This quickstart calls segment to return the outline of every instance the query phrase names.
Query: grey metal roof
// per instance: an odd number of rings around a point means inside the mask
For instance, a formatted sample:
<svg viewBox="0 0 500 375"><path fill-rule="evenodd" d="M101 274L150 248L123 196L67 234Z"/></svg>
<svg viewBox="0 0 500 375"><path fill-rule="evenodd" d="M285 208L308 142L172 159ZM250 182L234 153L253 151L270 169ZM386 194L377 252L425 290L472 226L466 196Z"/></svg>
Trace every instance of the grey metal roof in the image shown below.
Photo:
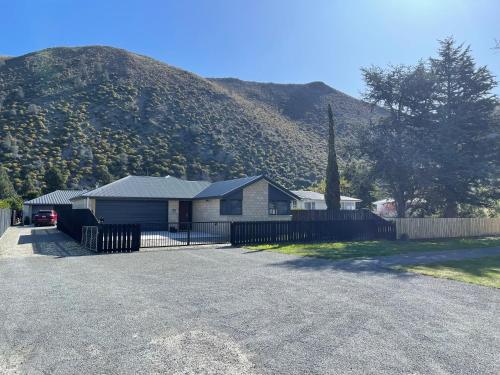
<svg viewBox="0 0 500 375"><path fill-rule="evenodd" d="M210 183L207 181L187 181L170 176L164 177L132 176L128 176L121 179L82 194L78 197L107 198L125 198L148 199L205 199L222 197L230 193L245 187L263 178L292 197L298 198L295 194L277 185L264 176L260 175Z"/></svg>
<svg viewBox="0 0 500 375"><path fill-rule="evenodd" d="M231 180L221 181L213 183L193 198L197 199L220 198L254 183L261 179L265 179L269 184L277 188L285 193L291 197L297 199L301 199L296 195L287 189L280 186L270 179L263 175L256 175L258 176L253 176L235 179Z"/></svg>
<svg viewBox="0 0 500 375"><path fill-rule="evenodd" d="M292 191L293 193L297 195L301 198L303 199L320 200L324 200L324 195L320 193L312 191L309 191L300 190L296 191Z"/></svg>
<svg viewBox="0 0 500 375"><path fill-rule="evenodd" d="M24 204L29 205L70 205L71 203L70 199L80 195L86 191L84 190L56 190L56 191L49 193L28 201L25 201Z"/></svg>
<svg viewBox="0 0 500 375"><path fill-rule="evenodd" d="M162 177L136 176L128 176L111 183L87 192L81 195L82 197L105 198L139 198L151 199L162 198L191 199L211 184L207 181L187 181L170 176Z"/></svg>
<svg viewBox="0 0 500 375"><path fill-rule="evenodd" d="M324 200L324 195L320 193L312 191L299 190L297 191L292 191L293 193L297 195L301 198L303 199L318 200ZM345 202L349 201L360 202L362 201L359 199L346 196L341 196L341 201L345 201Z"/></svg>
<svg viewBox="0 0 500 375"><path fill-rule="evenodd" d="M253 176L223 181L215 182L211 184L205 189L195 196L194 198L199 199L203 199L220 197L242 188L255 182L264 177L260 175L258 176Z"/></svg>

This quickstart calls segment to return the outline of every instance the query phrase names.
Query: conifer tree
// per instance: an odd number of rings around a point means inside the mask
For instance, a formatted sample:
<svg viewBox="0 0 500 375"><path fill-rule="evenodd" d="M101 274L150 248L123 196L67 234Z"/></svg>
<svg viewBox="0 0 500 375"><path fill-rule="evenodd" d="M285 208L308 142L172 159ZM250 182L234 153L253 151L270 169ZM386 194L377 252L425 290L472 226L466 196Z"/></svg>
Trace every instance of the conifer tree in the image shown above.
<svg viewBox="0 0 500 375"><path fill-rule="evenodd" d="M434 78L435 127L430 138L430 155L433 162L429 169L432 180L432 189L425 199L435 206L441 206L441 214L446 217L457 217L459 204L469 204L475 206L485 205L487 197L479 193L484 185L488 185L498 161L498 140L492 136L494 132L493 114L497 98L490 92L496 85L494 77L486 67L477 67L468 46L456 45L454 39L450 37L440 42L440 47L437 58L431 59L431 71Z"/></svg>
<svg viewBox="0 0 500 375"><path fill-rule="evenodd" d="M336 211L340 211L340 179L335 146L335 134L333 114L332 109L330 104L328 104L329 137L328 142L328 156L326 177L325 200L328 210Z"/></svg>

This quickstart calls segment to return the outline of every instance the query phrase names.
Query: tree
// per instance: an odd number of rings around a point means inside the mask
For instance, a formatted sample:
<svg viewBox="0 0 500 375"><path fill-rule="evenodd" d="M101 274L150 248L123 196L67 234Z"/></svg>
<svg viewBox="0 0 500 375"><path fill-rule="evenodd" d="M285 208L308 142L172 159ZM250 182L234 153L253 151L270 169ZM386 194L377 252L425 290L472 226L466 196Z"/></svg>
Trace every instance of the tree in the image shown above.
<svg viewBox="0 0 500 375"><path fill-rule="evenodd" d="M0 167L0 199L5 199L17 196L17 195L13 186L12 182L11 182L6 170L1 165Z"/></svg>
<svg viewBox="0 0 500 375"><path fill-rule="evenodd" d="M332 109L330 104L328 104L329 137L328 142L328 156L326 176L325 200L328 210L336 211L340 211L340 178L335 147L335 134L333 114Z"/></svg>
<svg viewBox="0 0 500 375"><path fill-rule="evenodd" d="M113 176L110 173L107 167L105 165L103 166L98 166L95 170L95 171L94 175L97 181L104 185L109 183L113 180Z"/></svg>
<svg viewBox="0 0 500 375"><path fill-rule="evenodd" d="M425 150L427 142L425 138L431 125L430 117L432 102L432 80L425 66L421 63L415 67L401 66L391 67L385 71L380 68L374 67L362 70L367 89L365 99L375 105L382 105L388 112L388 116L375 121L361 141L361 148L372 165L372 172L381 182L382 186L395 201L398 217L405 217L410 204L414 202L423 183L422 174L423 166L427 163Z"/></svg>
<svg viewBox="0 0 500 375"><path fill-rule="evenodd" d="M45 185L46 183L45 192L47 193L52 192L56 190L64 189L66 185L66 181L67 179L58 168L54 166L48 169L45 174Z"/></svg>
<svg viewBox="0 0 500 375"><path fill-rule="evenodd" d="M18 196L8 175L6 170L0 166L0 201L2 207L9 207L16 210L22 210L22 199Z"/></svg>
<svg viewBox="0 0 500 375"><path fill-rule="evenodd" d="M440 42L438 57L430 59L431 70L435 83L433 90L435 125L432 129L430 140L432 164L428 167L433 182L426 196L426 200L440 208L444 217L457 217L459 204L468 204L474 206L483 206L488 204L488 197L481 193L485 185L489 185L498 162L498 140L495 136L493 114L497 101L491 91L496 85L495 79L485 66L477 68L469 48L458 44L450 37Z"/></svg>
<svg viewBox="0 0 500 375"><path fill-rule="evenodd" d="M22 182L20 194L27 200L33 199L34 198L40 195L40 191L35 185L32 174L26 174Z"/></svg>

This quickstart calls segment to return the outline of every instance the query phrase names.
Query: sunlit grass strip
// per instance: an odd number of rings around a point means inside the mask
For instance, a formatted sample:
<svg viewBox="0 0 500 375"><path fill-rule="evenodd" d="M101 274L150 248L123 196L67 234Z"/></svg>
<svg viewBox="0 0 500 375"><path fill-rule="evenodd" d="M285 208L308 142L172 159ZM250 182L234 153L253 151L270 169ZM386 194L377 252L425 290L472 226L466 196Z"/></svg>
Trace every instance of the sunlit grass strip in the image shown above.
<svg viewBox="0 0 500 375"><path fill-rule="evenodd" d="M250 246L245 247L252 250L266 250L295 255L319 257L337 260L349 258L368 258L378 256L383 256L419 252L437 251L467 249L494 247L500 247L500 237L487 237L483 238L479 238L413 241L364 241L342 242L308 243L282 244L273 244Z"/></svg>
<svg viewBox="0 0 500 375"><path fill-rule="evenodd" d="M421 265L398 267L397 269L421 274L438 278L443 278L495 288L500 288L500 255L493 257L486 257L482 258L456 261L450 261L428 265Z"/></svg>

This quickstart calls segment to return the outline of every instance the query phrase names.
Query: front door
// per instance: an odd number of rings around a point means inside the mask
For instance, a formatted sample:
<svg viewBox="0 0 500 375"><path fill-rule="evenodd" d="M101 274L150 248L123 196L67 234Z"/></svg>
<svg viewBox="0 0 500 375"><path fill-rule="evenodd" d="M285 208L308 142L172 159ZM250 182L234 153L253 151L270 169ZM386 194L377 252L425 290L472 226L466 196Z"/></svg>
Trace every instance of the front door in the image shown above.
<svg viewBox="0 0 500 375"><path fill-rule="evenodd" d="M179 226L180 230L186 230L191 229L192 215L192 201L179 201Z"/></svg>

